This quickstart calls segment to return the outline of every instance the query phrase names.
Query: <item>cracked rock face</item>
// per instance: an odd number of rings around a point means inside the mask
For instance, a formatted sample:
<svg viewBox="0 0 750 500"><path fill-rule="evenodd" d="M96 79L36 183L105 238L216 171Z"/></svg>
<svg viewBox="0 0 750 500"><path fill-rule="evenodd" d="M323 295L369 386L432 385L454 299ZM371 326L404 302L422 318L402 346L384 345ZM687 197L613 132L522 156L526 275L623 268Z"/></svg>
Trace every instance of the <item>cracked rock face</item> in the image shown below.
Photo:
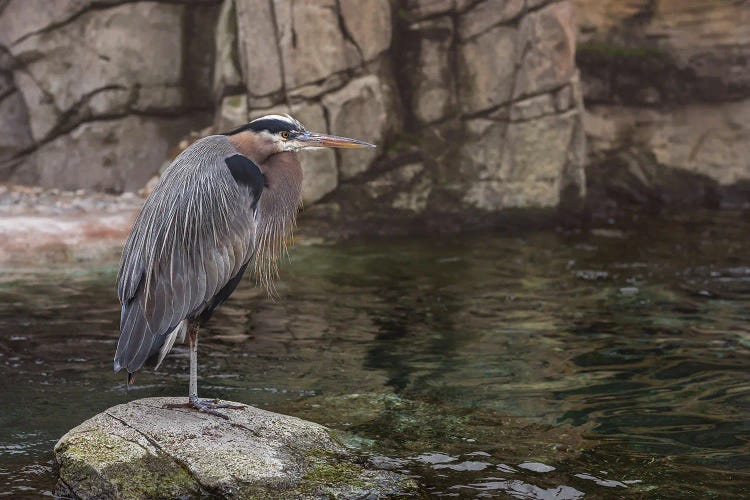
<svg viewBox="0 0 750 500"><path fill-rule="evenodd" d="M578 200L583 196L583 156L569 153L583 148L580 92L574 63L575 33L571 1L493 0L410 0L401 2L336 0L304 1L235 0L225 3L226 16L236 23L223 22L217 33L217 57L223 58L220 73L230 80L235 68L243 68L249 118L270 110L290 111L319 104L323 107L321 129L377 143L378 150L336 152L332 170L323 169L324 158L308 173L321 176L321 181L305 181L305 205L325 201L325 210L307 212L349 216L354 223L398 220L403 214L411 218L434 213L495 213L510 207L555 208L566 197ZM232 114L232 109L222 108L219 121ZM231 95L218 87L216 100ZM488 126L478 133L474 123L487 122ZM229 50L230 40L236 40L236 50ZM319 125L301 121L311 129ZM268 40L277 41L273 51Z"/></svg>
<svg viewBox="0 0 750 500"><path fill-rule="evenodd" d="M744 144L750 143L750 74L745 63L750 57L750 11L743 3L706 0L621 1L565 0L96 0L8 0L0 2L0 180L74 189L81 187L115 192L138 189L157 172L177 139L212 123L217 133L267 112L290 112L311 129L359 138L378 144L377 150L320 152L303 155L305 207L324 204L319 213L388 228L393 221L438 219L443 215L487 221L507 208L580 207L588 185L605 186L614 165L650 165L650 177L628 170L631 179L652 179L647 186L629 185L630 195L668 202L668 197L724 202L724 194L750 182ZM673 173L685 172L699 181L686 196L658 195ZM404 166L422 164L420 172L406 182L378 184L383 179L398 178ZM660 180L659 169L671 172ZM331 220L331 228L346 220Z"/></svg>
<svg viewBox="0 0 750 500"><path fill-rule="evenodd" d="M157 171L178 139L194 128L209 121L211 74L205 68L213 57L213 28L219 4L204 3L93 1L48 2L12 0L0 11L0 83L10 89L0 93L0 129L12 129L17 139L8 145L0 144L0 172L5 180L65 188L86 188L111 191L136 190ZM185 35L186 28L196 32L188 40Z"/></svg>
<svg viewBox="0 0 750 500"><path fill-rule="evenodd" d="M658 209L666 205L743 206L750 197L750 76L750 11L746 2L718 2L707 0L614 1L576 0L580 37L577 60L581 69L586 110L585 122L590 152L586 171L595 203L603 199L623 204L636 204Z"/></svg>
<svg viewBox="0 0 750 500"><path fill-rule="evenodd" d="M578 200L583 194L582 158L569 150L582 148L580 95L573 61L575 32L571 0L333 0L73 1L44 3L39 0L11 0L0 5L0 130L14 131L0 140L0 179L56 187L118 191L138 189L156 173L179 136L213 123L216 133L268 112L291 112L310 129L358 138L379 145L376 150L303 153L306 178L303 188L306 207L325 202L328 212L358 219L401 220L439 212L460 215L468 211L483 215L514 207L555 207L567 196ZM405 165L422 165L414 177L400 182L380 181L401 178ZM548 142L536 135L550 132L554 136ZM474 125L487 122L486 135Z"/></svg>
<svg viewBox="0 0 750 500"><path fill-rule="evenodd" d="M417 494L417 486L413 481L400 474L375 468L362 459L355 457L332 437L329 430L315 423L238 404L242 409L225 410L231 417L231 422L184 408L185 398L146 398L110 408L68 432L55 446L55 459L59 467L58 495L73 495L77 498L199 498L207 495L228 498L317 498L324 497L347 498L382 497Z"/></svg>

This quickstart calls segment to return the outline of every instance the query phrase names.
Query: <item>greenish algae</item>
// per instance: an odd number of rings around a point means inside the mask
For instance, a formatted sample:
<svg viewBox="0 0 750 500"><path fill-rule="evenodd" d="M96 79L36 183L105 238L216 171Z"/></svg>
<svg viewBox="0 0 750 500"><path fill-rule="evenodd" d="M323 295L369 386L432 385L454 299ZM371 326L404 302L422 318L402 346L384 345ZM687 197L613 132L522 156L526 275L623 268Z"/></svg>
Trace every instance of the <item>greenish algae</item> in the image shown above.
<svg viewBox="0 0 750 500"><path fill-rule="evenodd" d="M365 487L366 483L362 479L362 468L352 463L344 462L334 463L321 460L317 461L313 461L310 467L304 476L305 480L310 482L310 486L320 486L339 487L345 485L359 487Z"/></svg>
<svg viewBox="0 0 750 500"><path fill-rule="evenodd" d="M201 494L200 486L187 470L168 456L163 454L153 454L139 444L94 430L80 435L60 446L55 452L61 457L60 478L65 484L85 485L78 490L90 493L90 498L107 497L140 498L168 498L187 495L196 496ZM130 456L130 460L123 459Z"/></svg>

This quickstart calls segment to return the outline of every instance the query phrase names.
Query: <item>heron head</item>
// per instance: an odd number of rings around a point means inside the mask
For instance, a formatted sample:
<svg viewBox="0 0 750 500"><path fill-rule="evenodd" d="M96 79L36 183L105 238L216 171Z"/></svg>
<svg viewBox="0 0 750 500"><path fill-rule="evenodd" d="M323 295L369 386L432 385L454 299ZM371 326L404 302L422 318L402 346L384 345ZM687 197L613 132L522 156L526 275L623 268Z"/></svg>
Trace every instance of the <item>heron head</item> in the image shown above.
<svg viewBox="0 0 750 500"><path fill-rule="evenodd" d="M376 146L369 143L349 138L307 131L300 122L288 115L265 115L224 134L243 144L245 151L241 151L255 161L260 162L274 154L282 152L295 152L304 149L335 148L367 148Z"/></svg>

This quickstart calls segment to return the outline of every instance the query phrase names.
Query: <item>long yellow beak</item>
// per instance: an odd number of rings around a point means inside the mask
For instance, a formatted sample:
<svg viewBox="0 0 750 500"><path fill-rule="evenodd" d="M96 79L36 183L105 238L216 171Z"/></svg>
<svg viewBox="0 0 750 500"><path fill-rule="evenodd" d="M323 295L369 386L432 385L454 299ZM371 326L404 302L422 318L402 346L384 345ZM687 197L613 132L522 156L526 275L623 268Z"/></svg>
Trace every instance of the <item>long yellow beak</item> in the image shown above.
<svg viewBox="0 0 750 500"><path fill-rule="evenodd" d="M359 140L343 137L309 132L305 132L296 138L304 147L319 148L323 147L336 148L369 148L376 147L375 145Z"/></svg>

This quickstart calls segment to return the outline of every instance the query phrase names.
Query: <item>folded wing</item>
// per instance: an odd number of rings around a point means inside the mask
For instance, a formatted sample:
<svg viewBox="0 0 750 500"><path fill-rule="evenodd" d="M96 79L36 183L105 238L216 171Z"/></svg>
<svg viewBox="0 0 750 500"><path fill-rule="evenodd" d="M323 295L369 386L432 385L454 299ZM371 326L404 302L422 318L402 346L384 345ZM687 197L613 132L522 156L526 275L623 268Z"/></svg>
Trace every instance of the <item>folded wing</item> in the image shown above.
<svg viewBox="0 0 750 500"><path fill-rule="evenodd" d="M146 361L158 353L165 341L174 342L174 333L184 320L205 321L217 306L232 293L253 254L256 222L255 209L262 190L262 175L256 164L236 154L230 162L221 155L211 154L212 149L198 147L198 151L185 151L169 168L139 214L124 250L118 280L118 294L121 304L121 333L114 361L115 372L125 367L130 374L141 368ZM254 182L239 182L229 167L238 168L239 162Z"/></svg>

